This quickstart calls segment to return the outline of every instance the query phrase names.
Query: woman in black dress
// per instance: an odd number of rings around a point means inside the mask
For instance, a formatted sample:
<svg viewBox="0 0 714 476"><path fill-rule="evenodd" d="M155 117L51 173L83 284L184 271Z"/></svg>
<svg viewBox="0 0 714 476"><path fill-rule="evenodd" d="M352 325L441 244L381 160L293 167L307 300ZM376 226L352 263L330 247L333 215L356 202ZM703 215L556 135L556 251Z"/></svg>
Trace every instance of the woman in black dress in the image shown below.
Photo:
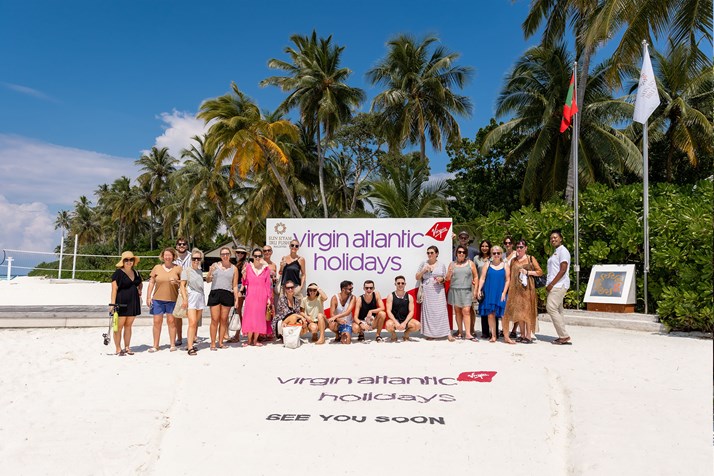
<svg viewBox="0 0 714 476"><path fill-rule="evenodd" d="M114 334L114 340L116 348L116 355L133 355L130 345L132 330L132 325L136 316L140 315L141 309L142 278L134 268L139 261L139 257L127 251L122 253L121 259L116 265L117 269L112 277L111 303L124 305L118 309L118 327ZM123 333L124 348L121 347L121 337ZM110 313L114 309L110 307Z"/></svg>
<svg viewBox="0 0 714 476"><path fill-rule="evenodd" d="M299 241L294 239L290 243L290 254L282 258L280 263L279 274L281 277L281 295L285 295L284 288L288 281L292 281L295 287L294 292L296 298L301 299L302 297L301 291L304 286L306 278L306 272L305 259L297 254L300 246Z"/></svg>

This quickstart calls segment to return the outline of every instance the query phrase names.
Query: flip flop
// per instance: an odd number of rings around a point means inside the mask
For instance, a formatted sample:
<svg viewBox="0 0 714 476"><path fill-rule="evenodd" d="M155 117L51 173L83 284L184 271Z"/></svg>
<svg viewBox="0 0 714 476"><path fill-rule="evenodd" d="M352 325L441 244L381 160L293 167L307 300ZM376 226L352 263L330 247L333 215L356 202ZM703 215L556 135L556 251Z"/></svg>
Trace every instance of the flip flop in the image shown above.
<svg viewBox="0 0 714 476"><path fill-rule="evenodd" d="M177 351L177 347L173 346L170 347L170 352L174 352Z"/></svg>
<svg viewBox="0 0 714 476"><path fill-rule="evenodd" d="M473 338L467 339L473 342L479 342L479 339L475 337L471 337Z"/></svg>
<svg viewBox="0 0 714 476"><path fill-rule="evenodd" d="M217 348L215 347L210 347L210 351L217 351Z"/></svg>
<svg viewBox="0 0 714 476"><path fill-rule="evenodd" d="M376 342L383 342L384 338L383 340L382 336L376 336L375 341Z"/></svg>
<svg viewBox="0 0 714 476"><path fill-rule="evenodd" d="M159 349L155 347L150 347L148 351L150 353L154 353L159 351Z"/></svg>
<svg viewBox="0 0 714 476"><path fill-rule="evenodd" d="M123 351L128 355L134 355L134 352L132 351L128 348L127 348Z"/></svg>
<svg viewBox="0 0 714 476"><path fill-rule="evenodd" d="M557 339L551 342L551 343L555 345L572 345L572 343L570 340L566 341L562 341L562 340Z"/></svg>

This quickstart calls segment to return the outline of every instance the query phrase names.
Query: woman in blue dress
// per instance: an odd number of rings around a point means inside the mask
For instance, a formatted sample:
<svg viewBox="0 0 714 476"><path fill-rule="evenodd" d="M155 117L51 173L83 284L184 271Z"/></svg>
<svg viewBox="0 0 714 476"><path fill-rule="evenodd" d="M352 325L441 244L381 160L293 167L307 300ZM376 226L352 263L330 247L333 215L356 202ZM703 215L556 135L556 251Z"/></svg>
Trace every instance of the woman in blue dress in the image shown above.
<svg viewBox="0 0 714 476"><path fill-rule="evenodd" d="M489 342L496 342L498 336L496 319L500 319L503 315L506 303L506 298L510 281L510 270L505 264L503 260L503 249L499 246L494 246L491 250L491 259L489 265L483 267L479 281L478 296L483 292L483 297L480 308L480 315L487 315L490 334Z"/></svg>

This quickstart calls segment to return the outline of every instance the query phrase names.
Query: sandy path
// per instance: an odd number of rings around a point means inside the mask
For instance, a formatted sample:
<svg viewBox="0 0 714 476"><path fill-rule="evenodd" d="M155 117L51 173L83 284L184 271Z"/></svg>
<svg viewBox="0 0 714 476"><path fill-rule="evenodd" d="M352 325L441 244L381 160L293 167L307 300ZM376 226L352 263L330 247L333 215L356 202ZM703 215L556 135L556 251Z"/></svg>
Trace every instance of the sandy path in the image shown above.
<svg viewBox="0 0 714 476"><path fill-rule="evenodd" d="M572 474L613 475L617 474L712 475L712 341L604 329L571 327L575 345L561 348L542 341L534 345L430 342L308 346L292 351L276 346L210 352L202 349L194 359L183 352L148 354L146 345L135 345L136 356L117 357L109 354L114 345L102 346L100 329L0 330L3 365L0 378L0 460L8 474L204 474L217 471L228 474L367 474L422 474L472 472L533 475ZM442 384L359 383L359 378L379 375L398 377L436 376ZM457 382L451 380L463 371L498 371L492 382ZM334 385L318 380L294 384L293 377L345 377ZM269 421L270 414L309 415L306 421ZM134 343L150 342L150 328L135 328ZM552 334L551 325L541 323L543 334ZM402 399L377 401L393 394ZM349 421L333 421L336 414Z"/></svg>

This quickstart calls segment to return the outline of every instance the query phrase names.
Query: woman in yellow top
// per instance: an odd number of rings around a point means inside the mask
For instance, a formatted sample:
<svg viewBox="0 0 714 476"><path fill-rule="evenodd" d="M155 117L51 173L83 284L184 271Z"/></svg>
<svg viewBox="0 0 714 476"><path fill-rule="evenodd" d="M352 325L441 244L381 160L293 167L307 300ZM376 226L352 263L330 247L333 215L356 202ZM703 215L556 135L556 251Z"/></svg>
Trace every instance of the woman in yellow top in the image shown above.
<svg viewBox="0 0 714 476"><path fill-rule="evenodd" d="M328 298L324 291L314 283L310 283L307 288L307 295L301 299L301 315L307 319L309 332L312 332L312 341L319 345L324 344L325 340L325 331L327 323L324 311L324 303Z"/></svg>
<svg viewBox="0 0 714 476"><path fill-rule="evenodd" d="M182 267L173 263L178 253L172 247L164 249L159 257L164 263L155 266L151 271L147 294L146 304L150 308L150 312L153 316L153 347L149 349L149 353L159 351L159 342L163 317L166 314L171 345L170 350L175 352L176 348L174 344L176 335L175 319L173 313L177 298L181 277Z"/></svg>

